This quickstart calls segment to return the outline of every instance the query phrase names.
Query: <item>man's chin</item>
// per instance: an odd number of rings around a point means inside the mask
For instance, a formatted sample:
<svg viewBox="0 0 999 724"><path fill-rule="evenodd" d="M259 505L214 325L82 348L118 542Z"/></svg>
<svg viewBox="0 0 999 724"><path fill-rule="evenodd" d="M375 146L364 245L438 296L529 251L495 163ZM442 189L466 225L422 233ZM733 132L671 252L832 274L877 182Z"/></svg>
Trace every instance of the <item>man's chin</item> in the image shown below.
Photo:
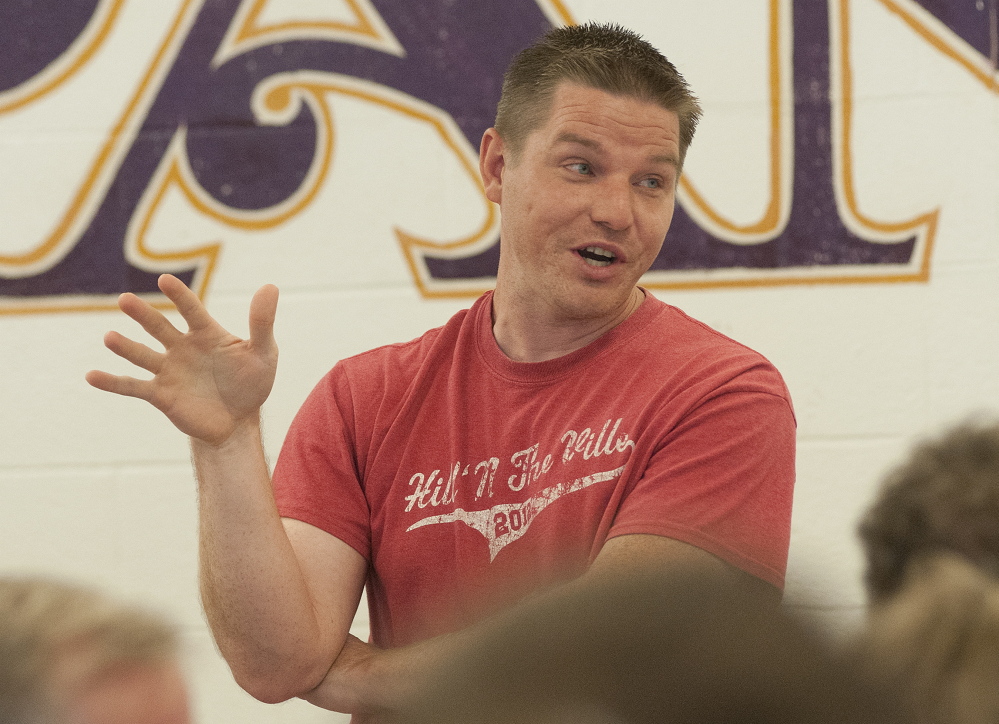
<svg viewBox="0 0 999 724"><path fill-rule="evenodd" d="M641 301L642 293L635 286L625 289L594 285L587 285L579 290L569 290L561 305L563 313L566 319L580 321L596 321L619 322L628 316Z"/></svg>

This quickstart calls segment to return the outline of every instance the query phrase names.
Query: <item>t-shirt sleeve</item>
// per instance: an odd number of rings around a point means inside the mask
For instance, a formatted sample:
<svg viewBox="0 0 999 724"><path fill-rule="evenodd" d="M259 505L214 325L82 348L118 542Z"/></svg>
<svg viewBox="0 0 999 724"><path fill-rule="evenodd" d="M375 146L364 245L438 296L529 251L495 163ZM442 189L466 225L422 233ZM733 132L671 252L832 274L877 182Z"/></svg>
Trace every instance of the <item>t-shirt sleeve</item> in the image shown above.
<svg viewBox="0 0 999 724"><path fill-rule="evenodd" d="M788 553L795 459L795 419L786 390L775 369L751 371L725 385L696 405L667 433L648 463L645 471L623 502L609 532L609 537L638 533L660 535L690 543L757 577L783 589Z"/></svg>
<svg viewBox="0 0 999 724"><path fill-rule="evenodd" d="M346 543L370 560L370 542L369 509L360 480L353 398L348 378L341 366L337 366L323 378L310 394L296 415L283 444L273 475L273 489L279 513L282 517L296 519L320 528Z"/></svg>

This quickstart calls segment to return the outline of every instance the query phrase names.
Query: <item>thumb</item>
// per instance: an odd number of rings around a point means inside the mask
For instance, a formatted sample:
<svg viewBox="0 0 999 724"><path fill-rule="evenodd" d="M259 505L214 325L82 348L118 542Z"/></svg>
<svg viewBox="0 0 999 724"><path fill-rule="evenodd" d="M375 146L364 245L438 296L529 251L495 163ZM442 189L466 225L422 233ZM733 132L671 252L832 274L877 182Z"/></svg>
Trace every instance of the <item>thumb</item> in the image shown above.
<svg viewBox="0 0 999 724"><path fill-rule="evenodd" d="M278 288L271 283L260 288L254 295L250 303L249 320L250 341L252 346L261 350L266 350L276 346L273 334L273 328L276 316L276 311L279 294Z"/></svg>

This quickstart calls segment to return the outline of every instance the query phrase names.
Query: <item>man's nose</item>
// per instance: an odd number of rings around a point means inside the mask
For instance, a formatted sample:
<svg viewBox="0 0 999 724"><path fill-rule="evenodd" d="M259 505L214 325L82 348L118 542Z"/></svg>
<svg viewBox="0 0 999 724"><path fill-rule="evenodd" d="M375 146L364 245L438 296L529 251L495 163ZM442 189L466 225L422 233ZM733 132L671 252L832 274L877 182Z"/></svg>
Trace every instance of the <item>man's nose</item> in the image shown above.
<svg viewBox="0 0 999 724"><path fill-rule="evenodd" d="M602 224L615 232L629 228L633 221L633 194L630 182L608 179L606 183L600 185L595 191L591 207L591 217L594 222Z"/></svg>

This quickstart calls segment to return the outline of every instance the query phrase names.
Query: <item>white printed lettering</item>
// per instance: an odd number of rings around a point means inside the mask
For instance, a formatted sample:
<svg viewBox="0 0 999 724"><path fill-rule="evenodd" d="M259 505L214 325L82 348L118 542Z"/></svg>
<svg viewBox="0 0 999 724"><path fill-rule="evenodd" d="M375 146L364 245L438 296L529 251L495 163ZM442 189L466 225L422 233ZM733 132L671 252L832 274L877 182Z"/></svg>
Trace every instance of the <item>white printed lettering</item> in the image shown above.
<svg viewBox="0 0 999 724"><path fill-rule="evenodd" d="M615 439L623 418L619 418L615 421L609 419L605 422L599 434L595 438L591 429L586 428L579 432L572 430L566 431L559 440L565 444L562 456L563 463L568 463L577 453L581 453L586 460L615 452L623 452L629 448L634 449L635 444L625 432Z"/></svg>
<svg viewBox="0 0 999 724"><path fill-rule="evenodd" d="M409 478L410 492L403 498L406 502L405 512L429 507L436 508L455 505L463 479L471 474L476 477L475 500L494 497L494 482L503 464L500 457L490 457L473 465L457 461L444 468L445 473L439 468L429 474L415 473ZM586 460L625 451L636 446L626 433L619 433L623 418L609 418L603 424L597 435L589 426L580 431L566 430L559 440L564 447L561 454L563 465L579 454ZM554 459L552 454L540 455L541 441L512 454L508 462L516 472L507 475L507 484L510 491L519 492L527 488L552 470ZM520 513L512 517L504 512L502 519L498 518L491 524L516 532L527 523Z"/></svg>
<svg viewBox="0 0 999 724"><path fill-rule="evenodd" d="M513 491L520 491L528 484L538 479L542 473L547 472L551 467L551 458L549 454L541 463L537 461L539 442L527 449L516 453L511 458L511 463L517 468L523 471L520 476L512 475L508 480L508 486Z"/></svg>
<svg viewBox="0 0 999 724"><path fill-rule="evenodd" d="M435 470L430 476L428 481L422 473L415 473L409 480L410 487L416 482L416 488L414 492L404 498L409 503L406 508L406 512L410 512L415 504L421 509L427 506L426 497L429 493L435 477L441 471Z"/></svg>
<svg viewBox="0 0 999 724"><path fill-rule="evenodd" d="M488 509L468 511L458 507L452 512L425 518L409 526L406 532L430 525L460 522L481 533L488 542L490 561L494 560L504 547L525 535L535 518L550 505L566 495L578 492L594 485L616 479L623 473L624 465L613 470L595 473L551 486L520 503L496 505Z"/></svg>
<svg viewBox="0 0 999 724"><path fill-rule="evenodd" d="M493 457L488 460L478 463L474 469L477 474L482 469L482 475L475 496L479 500L488 489L488 496L493 498L493 484L496 473L500 463L499 458Z"/></svg>
<svg viewBox="0 0 999 724"><path fill-rule="evenodd" d="M567 463L574 455L574 446L578 434L573 430L567 430L560 439L560 442L567 443L562 457L563 464Z"/></svg>
<svg viewBox="0 0 999 724"><path fill-rule="evenodd" d="M439 505L448 505L453 502L457 494L457 489L456 482L461 465L458 461L452 468L445 487L443 481L439 482L431 498L430 503L435 507ZM438 499L438 494L441 490L444 485L444 493L442 499Z"/></svg>

